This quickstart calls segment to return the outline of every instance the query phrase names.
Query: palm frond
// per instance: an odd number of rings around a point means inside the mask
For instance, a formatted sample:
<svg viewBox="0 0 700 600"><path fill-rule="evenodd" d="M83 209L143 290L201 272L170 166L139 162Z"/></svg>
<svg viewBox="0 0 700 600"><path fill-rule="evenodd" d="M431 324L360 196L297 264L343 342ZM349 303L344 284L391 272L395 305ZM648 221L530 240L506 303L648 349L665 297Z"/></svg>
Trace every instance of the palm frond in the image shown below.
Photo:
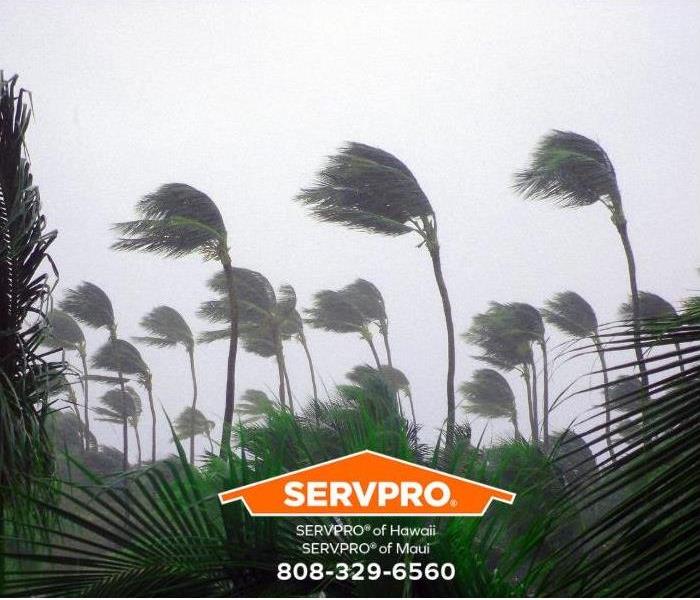
<svg viewBox="0 0 700 600"><path fill-rule="evenodd" d="M368 325L368 320L352 302L344 295L339 292L331 290L322 290L314 294L312 307L304 311L306 315L306 322L316 328L339 333L361 332Z"/></svg>
<svg viewBox="0 0 700 600"><path fill-rule="evenodd" d="M186 407L180 413L174 422L173 426L178 438L182 440L199 435L209 435L215 426L214 421L208 420L204 414L200 410L196 409L193 411L192 407Z"/></svg>
<svg viewBox="0 0 700 600"><path fill-rule="evenodd" d="M545 307L540 311L546 322L556 327L561 331L577 339L586 338L596 334L598 327L597 317L594 310L587 301L578 294L572 291L566 291L557 294L545 303Z"/></svg>
<svg viewBox="0 0 700 600"><path fill-rule="evenodd" d="M403 163L390 153L365 144L350 142L329 158L327 163L318 174L315 185L300 192L296 200L308 207L314 216L321 221L339 223L351 228L389 235L400 235L415 229L407 225L413 221L427 218L433 215L432 207L413 174Z"/></svg>
<svg viewBox="0 0 700 600"><path fill-rule="evenodd" d="M98 420L119 424L121 424L125 419L133 423L137 422L142 412L142 403L139 394L130 386L125 386L125 392L123 395L120 388L114 388L109 390L102 395L100 399L101 405L94 408L94 412L98 415Z"/></svg>
<svg viewBox="0 0 700 600"><path fill-rule="evenodd" d="M141 319L140 325L151 335L133 338L148 345L162 348L175 346L180 343L187 351L193 351L195 342L193 333L183 316L176 310L168 306L163 305L156 307Z"/></svg>
<svg viewBox="0 0 700 600"><path fill-rule="evenodd" d="M577 133L555 130L542 138L533 154L530 167L516 174L514 188L527 199L542 200L552 200L565 207L578 207L592 204L604 198L617 203L619 194L615 172L611 162L602 147L592 140Z"/></svg>
<svg viewBox="0 0 700 600"><path fill-rule="evenodd" d="M363 386L378 378L383 379L393 393L400 391L405 392L410 394L410 384L408 379L402 371L394 367L387 365L382 365L380 370L367 364L356 366L346 374L347 379L356 385Z"/></svg>
<svg viewBox="0 0 700 600"><path fill-rule="evenodd" d="M496 418L503 417L512 418L514 411L515 400L514 395L506 379L499 373L492 369L479 369L473 372L471 380L462 383L459 390L463 397L469 404L464 408L469 412L473 412L487 418Z"/></svg>
<svg viewBox="0 0 700 600"><path fill-rule="evenodd" d="M220 258L221 247L225 247L227 232L220 212L214 202L204 193L188 185L180 183L170 183L162 186L154 192L145 196L137 203L136 210L140 218L137 220L115 224L113 228L122 235L111 247L117 250L150 252L170 257L179 257L195 253L199 254L206 260L214 260Z"/></svg>
<svg viewBox="0 0 700 600"><path fill-rule="evenodd" d="M96 368L114 372L120 372L126 374L143 376L149 373L149 369L138 350L131 344L125 340L115 339L107 342L102 346L93 354L91 362L92 366Z"/></svg>
<svg viewBox="0 0 700 600"><path fill-rule="evenodd" d="M85 341L84 335L82 330L76 321L67 313L58 309L54 309L48 314L47 319L48 325L46 335L42 344L52 348L62 348L66 350L78 350L84 347Z"/></svg>
<svg viewBox="0 0 700 600"><path fill-rule="evenodd" d="M383 296L377 287L369 281L360 278L338 291L348 298L353 305L365 316L368 321L373 321L379 324L384 324L387 320L387 316Z"/></svg>
<svg viewBox="0 0 700 600"><path fill-rule="evenodd" d="M59 303L60 308L81 323L96 329L103 328L113 330L115 326L115 317L111 301L105 292L95 284L85 281L76 288L67 290L63 299Z"/></svg>

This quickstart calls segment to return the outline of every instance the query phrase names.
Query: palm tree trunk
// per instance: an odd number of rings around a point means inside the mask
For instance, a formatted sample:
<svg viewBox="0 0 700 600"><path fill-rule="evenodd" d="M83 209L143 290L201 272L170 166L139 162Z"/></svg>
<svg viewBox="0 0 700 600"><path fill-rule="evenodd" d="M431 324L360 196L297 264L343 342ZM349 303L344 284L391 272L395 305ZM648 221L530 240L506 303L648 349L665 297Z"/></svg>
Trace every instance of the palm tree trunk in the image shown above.
<svg viewBox="0 0 700 600"><path fill-rule="evenodd" d="M447 333L447 356L448 360L446 388L447 396L447 410L445 446L449 449L453 446L456 414L456 408L454 382L455 368L455 342L454 327L450 302L442 271L438 242L436 237L429 246L429 250L432 261L435 278L442 301Z"/></svg>
<svg viewBox="0 0 700 600"><path fill-rule="evenodd" d="M140 436L138 429L138 427L136 424L132 424L132 426L134 430L136 439L137 447L138 466L141 467L142 465L142 454Z"/></svg>
<svg viewBox="0 0 700 600"><path fill-rule="evenodd" d="M592 338L600 361L604 384L604 401L605 405L606 431L606 442L608 447L608 451L612 462L615 462L616 458L613 446L611 427L611 408L609 394L609 379L604 350L600 339L598 335L594 334Z"/></svg>
<svg viewBox="0 0 700 600"><path fill-rule="evenodd" d="M152 386L150 382L146 386L147 393L152 419L152 442L151 446L152 464L155 464L156 460L156 451L157 447L156 438L156 416L153 399L152 390Z"/></svg>
<svg viewBox="0 0 700 600"><path fill-rule="evenodd" d="M516 441L520 440L522 436L521 436L518 425L517 418L517 413L515 409L514 408L513 414L511 418L511 421L514 427L514 433L515 439Z"/></svg>
<svg viewBox="0 0 700 600"><path fill-rule="evenodd" d="M543 445L545 452L549 450L549 385L548 358L546 344L546 342L543 338L540 343L543 360Z"/></svg>
<svg viewBox="0 0 700 600"><path fill-rule="evenodd" d="M409 401L410 408L411 410L412 418L414 425L417 425L416 415L415 414L414 405L411 392L407 390L406 394Z"/></svg>
<svg viewBox="0 0 700 600"><path fill-rule="evenodd" d="M238 306L232 267L230 258L227 254L222 261L228 288L228 297L231 321L230 325L229 348L227 374L225 398L225 407L222 431L222 439L220 451L220 457L226 459L230 452L233 414L235 402L235 375L238 340Z"/></svg>
<svg viewBox="0 0 700 600"><path fill-rule="evenodd" d="M649 381L643 353L643 349L641 341L640 322L640 304L636 276L636 266L633 252L627 229L627 222L620 208L620 213L615 223L623 245L627 261L633 313L633 328L635 356L639 367L639 373L644 387L648 389Z"/></svg>
<svg viewBox="0 0 700 600"><path fill-rule="evenodd" d="M278 392L279 400L282 407L286 406L286 396L284 374L284 360L282 356L281 351L278 346L276 353L276 360L278 368Z"/></svg>
<svg viewBox="0 0 700 600"><path fill-rule="evenodd" d="M84 436L85 446L85 450L88 451L90 429L89 420L89 396L88 373L88 369L85 350L81 350L80 354L83 370L83 382L84 406L84 416L83 418L85 431Z"/></svg>
<svg viewBox="0 0 700 600"><path fill-rule="evenodd" d="M210 451L213 455L214 451L213 442L209 431L207 428L206 432L206 436L209 442L210 446Z"/></svg>
<svg viewBox="0 0 700 600"><path fill-rule="evenodd" d="M373 341L371 334L363 334L363 337L367 342L370 348L377 366L377 370L381 370L381 364L380 359Z"/></svg>
<svg viewBox="0 0 700 600"><path fill-rule="evenodd" d="M128 418L124 417L122 425L123 447L123 471L127 471L129 467L128 458L128 424L127 419Z"/></svg>
<svg viewBox="0 0 700 600"><path fill-rule="evenodd" d="M304 335L302 332L299 336L299 340L304 350L308 362L312 386L314 403L314 409L317 423L318 425L320 408L319 403L315 375L315 371L311 355Z"/></svg>
<svg viewBox="0 0 700 600"><path fill-rule="evenodd" d="M529 367L525 362L521 374L525 383L528 407L528 413L531 430L531 439L533 444L537 444L538 429L535 415L533 409L532 394Z"/></svg>
<svg viewBox="0 0 700 600"><path fill-rule="evenodd" d="M286 366L286 359L283 365L285 382L290 408L294 415L294 403L292 393L289 376L288 374L288 370Z"/></svg>
<svg viewBox="0 0 700 600"><path fill-rule="evenodd" d="M539 444L539 415L538 400L537 377L536 366L533 358L530 363L531 369L532 400L533 417L535 428L535 442Z"/></svg>
<svg viewBox="0 0 700 600"><path fill-rule="evenodd" d="M194 358L194 351L190 348L188 351L191 373L193 392L191 426L191 431L194 432L195 428L195 415L198 391ZM189 451L189 456L190 464L194 466L194 458L195 444L194 435L190 438Z"/></svg>
<svg viewBox="0 0 700 600"><path fill-rule="evenodd" d="M393 365L390 346L389 342L388 331L388 321L384 321L380 326L380 331L382 335L384 343L385 350L387 358L387 363L391 370L393 369ZM403 412L398 389L395 394L396 403L399 409L402 418L403 416Z"/></svg>

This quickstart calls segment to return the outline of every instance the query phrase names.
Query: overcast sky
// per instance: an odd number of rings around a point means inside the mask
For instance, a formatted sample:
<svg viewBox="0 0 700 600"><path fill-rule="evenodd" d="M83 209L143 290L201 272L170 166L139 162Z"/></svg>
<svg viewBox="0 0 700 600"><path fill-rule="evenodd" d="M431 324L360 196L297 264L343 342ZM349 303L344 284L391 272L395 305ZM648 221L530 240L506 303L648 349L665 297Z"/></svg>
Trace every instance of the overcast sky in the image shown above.
<svg viewBox="0 0 700 600"><path fill-rule="evenodd" d="M110 252L112 222L132 219L135 201L165 182L188 182L213 197L225 217L235 265L262 271L274 285L293 283L303 308L318 289L340 287L362 276L379 286L388 304L394 361L409 377L426 439L432 439L445 414L444 378L446 361L444 320L428 254L414 236L390 239L317 223L291 199L344 140L362 141L394 153L410 167L433 204L439 222L443 261L458 335L491 300L528 302L540 307L555 292L574 289L594 306L601 322L611 320L629 292L623 247L603 205L571 211L522 201L511 190L513 172L525 166L536 141L551 128L577 131L601 143L615 164L637 259L639 286L676 302L700 287L695 269L700 265L699 153L700 2L149 2L0 2L0 66L32 91L35 112L28 143L49 224L60 232L52 251L61 273L58 295L86 279L104 288L114 303L121 338L139 335L138 319L156 305L167 303L183 313L197 332L207 327L193 316L200 302L211 297L204 283L217 268L196 258L177 260ZM184 351L141 349L154 374L155 396L172 417L190 401L190 381ZM353 366L373 359L358 337L309 331L308 336L320 377L330 388ZM201 410L219 422L223 413L227 343L220 342L197 350ZM272 361L241 353L237 388L276 389L276 368ZM290 342L287 351L292 386L299 402L311 392L302 348ZM563 426L600 398L584 395L553 414L554 426ZM481 365L470 357L476 350L457 340L457 384ZM552 383L554 395L592 363L583 359L556 372ZM100 442L120 446L118 427L95 424ZM523 388L516 378L509 377L519 399L521 426L527 430ZM505 421L487 430L487 440L512 431ZM105 341L105 332L87 332L90 351ZM144 448L149 448L150 419L146 410L142 422ZM170 437L164 424L160 425L161 441ZM563 340L551 330L552 345Z"/></svg>

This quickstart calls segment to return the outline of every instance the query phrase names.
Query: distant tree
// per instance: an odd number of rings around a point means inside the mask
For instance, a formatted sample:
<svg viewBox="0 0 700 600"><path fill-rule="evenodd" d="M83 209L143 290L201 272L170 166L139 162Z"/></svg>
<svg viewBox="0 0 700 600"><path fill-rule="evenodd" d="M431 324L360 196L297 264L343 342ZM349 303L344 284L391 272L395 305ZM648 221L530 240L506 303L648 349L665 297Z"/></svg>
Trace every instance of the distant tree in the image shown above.
<svg viewBox="0 0 700 600"><path fill-rule="evenodd" d="M156 417L152 391L152 375L150 370L137 349L127 341L119 339L109 341L97 350L92 359L92 366L96 368L119 373L120 388L123 394L128 394L125 384L124 375L134 375L139 384L147 391L152 420L152 445L151 460L155 464L156 456ZM124 449L124 469L128 469L128 432L125 424L123 431ZM123 402L129 402L128 397Z"/></svg>
<svg viewBox="0 0 700 600"><path fill-rule="evenodd" d="M555 130L542 138L533 155L530 167L515 174L515 189L528 199L541 200L552 200L564 207L576 208L601 203L607 208L619 235L626 255L632 302L633 324L635 342L634 347L642 381L645 386L649 384L640 337L640 300L637 283L635 261L615 171L610 159L602 147L591 139L577 133Z"/></svg>
<svg viewBox="0 0 700 600"><path fill-rule="evenodd" d="M312 214L319 220L341 224L349 228L396 237L413 231L420 237L431 257L435 278L442 302L447 332L447 401L446 440L448 447L453 445L456 409L454 384L455 364L455 350L454 329L451 306L442 270L436 216L428 198L407 166L390 153L368 145L351 142L330 158L325 167L318 173L315 185L300 192L297 199L311 210Z"/></svg>
<svg viewBox="0 0 700 600"><path fill-rule="evenodd" d="M181 440L190 438L190 448L192 448L194 438L198 435L205 435L209 442L211 454L214 453L213 443L210 434L215 426L214 421L208 420L202 412L191 407L186 407L177 417L174 423L174 427L177 437ZM194 464L194 460L191 454L189 463Z"/></svg>
<svg viewBox="0 0 700 600"><path fill-rule="evenodd" d="M150 252L170 257L181 257L198 253L204 260L217 260L222 266L226 283L226 294L229 314L233 316L230 320L229 347L224 416L221 449L221 457L226 458L230 450L232 421L235 399L235 376L238 341L238 307L234 285L232 264L228 246L228 234L221 214L214 202L204 193L186 184L172 183L163 186L137 203L136 210L140 219L117 224L113 227L123 236L111 246L117 250Z"/></svg>
<svg viewBox="0 0 700 600"><path fill-rule="evenodd" d="M505 378L499 373L492 369L479 369L473 372L471 380L463 382L459 389L462 395L468 404L465 408L469 413L473 413L485 418L508 418L513 425L516 440L521 437L518 427L515 398L510 386Z"/></svg>
<svg viewBox="0 0 700 600"><path fill-rule="evenodd" d="M644 330L651 333L653 329L658 329L660 334L667 328L674 325L678 316L677 312L671 303L656 294L644 291L639 291L639 319L644 321ZM633 303L630 301L622 304L619 309L619 313L622 318L631 321L634 317ZM680 360L683 355L680 343L675 341L676 354ZM682 360L677 364L681 372L685 372L685 367Z"/></svg>
<svg viewBox="0 0 700 600"><path fill-rule="evenodd" d="M379 370L366 364L355 367L345 375L354 385L364 386L376 379L380 378L384 380L388 388L398 397L399 393L403 393L409 402L413 424L417 425L414 405L409 381L404 373L397 368L386 365L382 365ZM397 406L402 413L400 398Z"/></svg>
<svg viewBox="0 0 700 600"><path fill-rule="evenodd" d="M242 418L244 422L256 421L268 414L277 407L276 403L263 391L254 389L247 389L240 398L238 405L237 411Z"/></svg>
<svg viewBox="0 0 700 600"><path fill-rule="evenodd" d="M573 291L567 291L556 294L552 299L547 301L541 313L546 322L556 327L561 331L574 339L590 339L594 345L600 362L603 376L606 412L606 439L611 460L615 461L615 454L611 431L611 418L610 405L608 400L609 380L604 348L600 337L598 321L595 311L586 300Z"/></svg>
<svg viewBox="0 0 700 600"><path fill-rule="evenodd" d="M138 428L139 420L142 410L141 400L136 391L130 386L126 386L124 394L120 388L109 389L100 399L102 405L95 408L98 420L123 425L123 451L126 456L128 451L127 427L131 426L134 431L137 444L138 467L142 465L142 458L140 437Z"/></svg>
<svg viewBox="0 0 700 600"><path fill-rule="evenodd" d="M171 348L180 345L188 355L192 382L193 396L190 414L192 418L196 418L197 412L196 408L198 392L194 356L195 342L194 336L189 326L182 315L176 310L168 306L161 305L155 308L142 318L140 322L141 327L148 332L148 336L135 337L134 340L158 348ZM194 464L194 436L190 436L189 456L191 464ZM191 429L195 429L195 423L191 423Z"/></svg>
<svg viewBox="0 0 700 600"><path fill-rule="evenodd" d="M295 316L296 296L291 286L281 286L278 294L264 275L256 271L242 268L233 268L233 282L238 301L239 330L244 349L250 352L266 358L275 357L278 366L279 384L279 397L282 405L287 404L285 397L289 396L288 406L293 412L293 406L284 353L283 342L290 339L298 329L294 320ZM229 323L230 315L227 302L221 298L203 303L200 308L198 314L212 323ZM199 342L204 343L227 338L231 331L227 328L205 332L199 336ZM213 291L220 294L226 290L226 282L221 272L212 278L208 284Z"/></svg>

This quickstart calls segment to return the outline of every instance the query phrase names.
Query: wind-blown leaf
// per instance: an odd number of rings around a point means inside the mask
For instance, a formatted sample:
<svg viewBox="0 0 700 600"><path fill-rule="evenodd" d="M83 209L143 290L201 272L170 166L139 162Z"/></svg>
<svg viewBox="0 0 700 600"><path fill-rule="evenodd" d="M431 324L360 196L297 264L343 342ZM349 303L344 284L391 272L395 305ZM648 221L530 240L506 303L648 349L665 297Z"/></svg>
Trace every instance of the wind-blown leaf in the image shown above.
<svg viewBox="0 0 700 600"><path fill-rule="evenodd" d="M111 301L105 292L95 284L84 281L77 288L67 290L64 299L59 302L59 307L78 321L95 329L105 328L111 331L115 326L115 317Z"/></svg>

